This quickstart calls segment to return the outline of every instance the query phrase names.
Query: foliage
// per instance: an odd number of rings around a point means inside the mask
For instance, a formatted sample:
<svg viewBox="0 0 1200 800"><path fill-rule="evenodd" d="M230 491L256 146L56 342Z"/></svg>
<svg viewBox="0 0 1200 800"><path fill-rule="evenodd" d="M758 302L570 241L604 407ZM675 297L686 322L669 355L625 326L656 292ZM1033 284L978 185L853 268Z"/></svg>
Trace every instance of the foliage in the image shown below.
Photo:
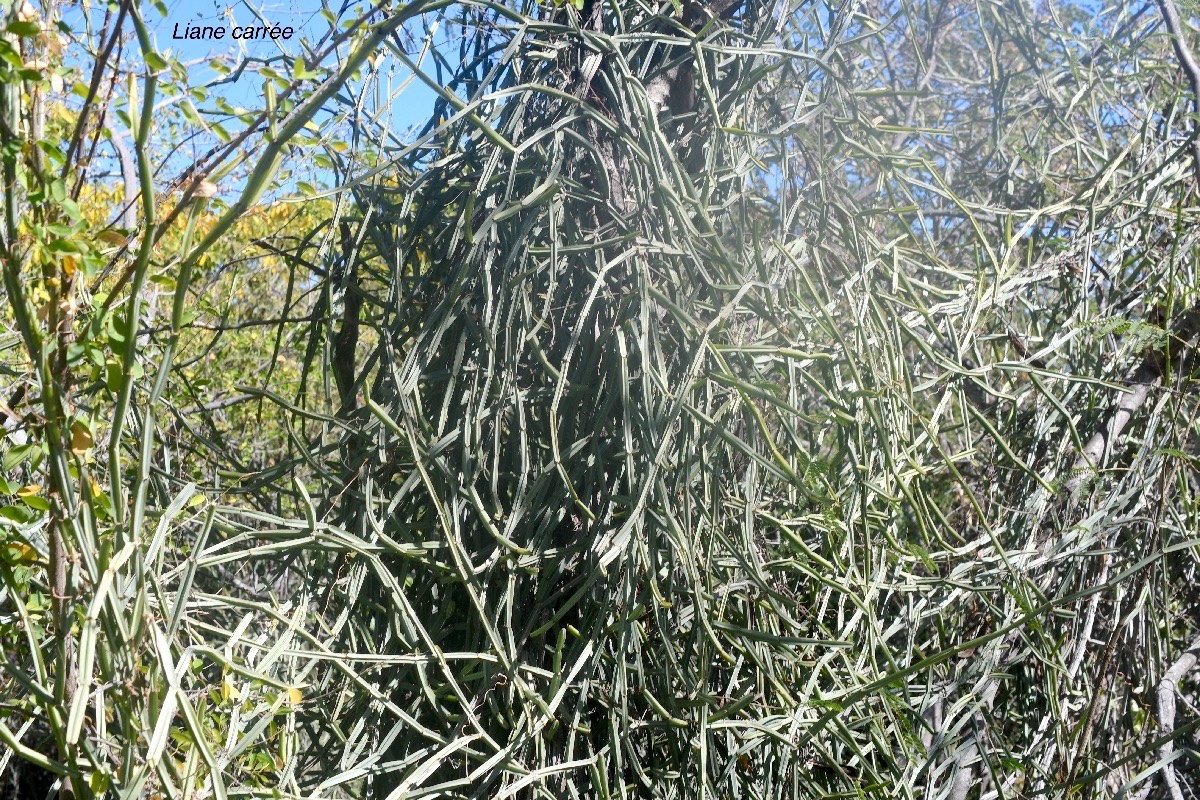
<svg viewBox="0 0 1200 800"><path fill-rule="evenodd" d="M225 797L223 774L239 786L260 787L276 784L299 739L294 726L300 689L270 666L280 655L252 659L262 673L249 669L232 641L215 644L209 619L192 617L193 592L231 576L200 571L197 559L209 539L233 532L215 512L233 466L256 473L275 466L287 437L279 422L261 425L254 443L231 441L214 425L208 402L196 403L197 358L221 350L204 331L207 316L246 316L259 326L264 308L304 311L304 300L237 298L237 283L254 287L279 276L279 254L250 237L281 223L278 205L262 211L256 203L281 187L280 161L290 146L320 143L306 128L404 17L332 19L328 34L285 75L264 68L264 106L226 119L193 106L204 90L187 86L188 70L177 60L155 51L140 7L129 3L75 12L73 29L56 5L6 7L0 69L0 148L5 194L2 260L8 329L5 340L5 423L0 635L6 655L0 681L3 764L15 757L59 780L61 792L79 796L104 793L189 795L195 788ZM171 114L156 114L161 97L174 94L192 136L212 135L215 145L163 186L158 176L178 163L175 155L180 126ZM220 270L254 245L263 247L256 269L224 278ZM101 146L111 147L122 183L118 200L103 182ZM314 226L322 205L291 207L290 218ZM297 382L295 363L273 371L282 386ZM236 186L232 203L216 196L224 179ZM46 793L47 788L18 777L19 791ZM134 56L120 57L132 35Z"/></svg>
<svg viewBox="0 0 1200 800"><path fill-rule="evenodd" d="M27 444L5 443L0 637L5 647L0 736L17 757L64 776L75 794L524 797L1005 797L1046 793L1179 796L1196 781L1192 705L1176 719L1175 696L1194 697L1197 516L1196 339L1199 335L1193 97L1177 74L1180 45L1155 9L877 0L850 4L584 2L534 6L428 3L332 23L325 58L269 73L260 111L194 106L156 126L129 104L141 206L135 227L80 212L89 164L37 144L39 97L52 80L27 65L53 42L13 11L3 95L9 216L3 257L12 329L0 352L6 376L32 375L20 413ZM153 178L188 124L231 146L172 185L185 195L164 212ZM418 131L392 130L404 79L436 86L438 107ZM138 94L151 109L156 72L193 98L196 90L139 35L146 72ZM319 144L332 195L315 197L292 139ZM137 9L119 6L96 36L95 52L126 23L145 34ZM63 130L104 128L91 100L61 116ZM229 204L201 189L223 174L242 194Z"/></svg>

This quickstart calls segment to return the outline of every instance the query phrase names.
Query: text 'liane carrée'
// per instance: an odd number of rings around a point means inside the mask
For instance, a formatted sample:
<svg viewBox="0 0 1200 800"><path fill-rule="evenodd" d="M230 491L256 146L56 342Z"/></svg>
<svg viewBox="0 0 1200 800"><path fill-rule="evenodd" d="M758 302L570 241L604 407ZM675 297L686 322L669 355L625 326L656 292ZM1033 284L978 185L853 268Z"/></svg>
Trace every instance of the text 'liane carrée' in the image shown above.
<svg viewBox="0 0 1200 800"><path fill-rule="evenodd" d="M293 27L276 25L272 26L259 25L255 26L233 26L230 30L223 26L204 26L185 24L181 32L179 23L175 23L172 34L172 38L178 40L223 40L228 33L231 39L240 40L287 40L293 37L294 31Z"/></svg>

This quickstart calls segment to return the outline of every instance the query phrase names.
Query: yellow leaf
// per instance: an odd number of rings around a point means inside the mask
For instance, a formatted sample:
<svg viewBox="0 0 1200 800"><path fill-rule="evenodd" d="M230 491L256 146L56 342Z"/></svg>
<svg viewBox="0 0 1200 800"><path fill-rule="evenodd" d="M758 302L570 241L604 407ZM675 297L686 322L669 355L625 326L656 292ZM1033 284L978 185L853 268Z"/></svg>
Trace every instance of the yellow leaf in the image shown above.
<svg viewBox="0 0 1200 800"><path fill-rule="evenodd" d="M300 689L291 686L287 691L289 702L293 705L299 705L302 699L302 693Z"/></svg>
<svg viewBox="0 0 1200 800"><path fill-rule="evenodd" d="M87 426L79 421L72 423L71 451L76 455L83 455L93 446L94 442L93 436Z"/></svg>
<svg viewBox="0 0 1200 800"><path fill-rule="evenodd" d="M3 551L7 560L26 563L32 563L37 561L38 555L36 551L28 545L21 542L9 542L4 545Z"/></svg>
<svg viewBox="0 0 1200 800"><path fill-rule="evenodd" d="M222 686L222 698L226 701L234 701L240 698L241 694L230 676L225 676Z"/></svg>
<svg viewBox="0 0 1200 800"><path fill-rule="evenodd" d="M79 259L73 255L66 255L63 259L62 263L64 272L68 278L72 278L78 269Z"/></svg>
<svg viewBox="0 0 1200 800"><path fill-rule="evenodd" d="M196 507L201 505L207 500L203 494L196 494L191 497L188 502L188 507Z"/></svg>
<svg viewBox="0 0 1200 800"><path fill-rule="evenodd" d="M16 492L17 496L22 498L40 494L42 491L42 487L37 485L28 485L23 487Z"/></svg>
<svg viewBox="0 0 1200 800"><path fill-rule="evenodd" d="M127 243L129 237L115 230L110 229L99 232L95 237L103 243L115 246L122 246Z"/></svg>

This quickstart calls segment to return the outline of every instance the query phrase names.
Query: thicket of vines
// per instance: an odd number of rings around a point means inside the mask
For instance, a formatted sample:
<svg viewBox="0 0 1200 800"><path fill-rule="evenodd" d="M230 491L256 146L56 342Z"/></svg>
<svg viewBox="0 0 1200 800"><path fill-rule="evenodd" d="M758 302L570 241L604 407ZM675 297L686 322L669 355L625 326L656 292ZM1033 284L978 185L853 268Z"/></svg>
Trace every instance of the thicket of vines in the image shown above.
<svg viewBox="0 0 1200 800"><path fill-rule="evenodd" d="M156 53L140 8L120 3L80 21L52 6L10 9L0 65L0 151L6 180L3 481L0 515L0 734L15 781L58 780L74 796L802 797L1184 796L1194 790L1197 506L1197 88L1189 8L957 2L798 3L589 1L556 5L431 2L328 12L328 34L297 58L232 65L203 87L168 53ZM395 109L414 80L440 95L425 126L394 130ZM252 76L264 86L261 109L230 109L219 87Z"/></svg>

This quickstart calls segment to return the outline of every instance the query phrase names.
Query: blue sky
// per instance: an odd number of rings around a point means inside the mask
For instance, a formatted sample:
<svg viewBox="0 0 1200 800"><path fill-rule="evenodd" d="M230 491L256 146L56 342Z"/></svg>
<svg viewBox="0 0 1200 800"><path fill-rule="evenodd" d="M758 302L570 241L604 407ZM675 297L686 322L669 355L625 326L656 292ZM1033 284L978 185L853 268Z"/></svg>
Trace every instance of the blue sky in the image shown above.
<svg viewBox="0 0 1200 800"><path fill-rule="evenodd" d="M262 110L265 77L256 71L261 66L269 66L287 77L297 56L308 55L329 35L330 23L317 0L166 0L166 16L149 3L142 4L142 13L157 51L186 65L188 89L204 88L209 95L193 100L207 127L216 122L233 135L243 124L219 108L218 97L236 109ZM410 141L410 134L429 119L437 94L388 53L384 53L372 99L391 108L384 116L399 141ZM290 159L279 177L283 196L292 195L305 183L329 189L333 178L320 160L330 152L320 145L312 150L313 158ZM192 125L198 136L175 137L179 144L165 162L162 177L176 174L217 142L211 132ZM233 40L232 28L265 24L294 29L290 40ZM225 27L225 38L202 40L175 38L175 32L184 33L188 26ZM344 0L328 0L340 20L354 19L369 6ZM186 94L160 84L158 108L175 107L192 101ZM243 178L240 170L222 180L220 198L230 200ZM330 127L328 116L316 118L324 141L346 135L344 127ZM64 14L64 21L75 30L82 29L84 12L76 5ZM105 7L92 5L93 26L97 28ZM137 57L137 42L127 43L124 58ZM226 73L248 59L250 65L239 76ZM402 86L404 91L389 103L386 97ZM417 21L409 24L417 35L423 22ZM213 67L214 62L227 64L225 71ZM428 57L420 66L432 71Z"/></svg>
<svg viewBox="0 0 1200 800"><path fill-rule="evenodd" d="M329 22L321 15L322 4L316 0L275 0L261 3L229 0L167 0L167 17L144 5L147 24L159 51L165 53L169 51L189 66L189 81L192 86L210 86L222 76L209 65L212 59L223 59L232 66L248 57L256 59L286 56L289 62L319 40L329 30ZM432 109L436 94L419 80L413 80L405 90L402 101L393 106L392 121L396 131L424 122ZM261 107L262 78L248 70L237 82L216 85L212 90L233 104L254 108ZM290 41L232 41L229 32L233 26L258 25L262 22L294 29L294 35ZM181 34L187 25L224 26L227 34L223 40L198 41L172 38L177 26ZM392 80L401 81L411 74L398 64L399 72ZM353 18L355 8L348 3L342 18ZM342 4L335 1L331 5L335 12Z"/></svg>

